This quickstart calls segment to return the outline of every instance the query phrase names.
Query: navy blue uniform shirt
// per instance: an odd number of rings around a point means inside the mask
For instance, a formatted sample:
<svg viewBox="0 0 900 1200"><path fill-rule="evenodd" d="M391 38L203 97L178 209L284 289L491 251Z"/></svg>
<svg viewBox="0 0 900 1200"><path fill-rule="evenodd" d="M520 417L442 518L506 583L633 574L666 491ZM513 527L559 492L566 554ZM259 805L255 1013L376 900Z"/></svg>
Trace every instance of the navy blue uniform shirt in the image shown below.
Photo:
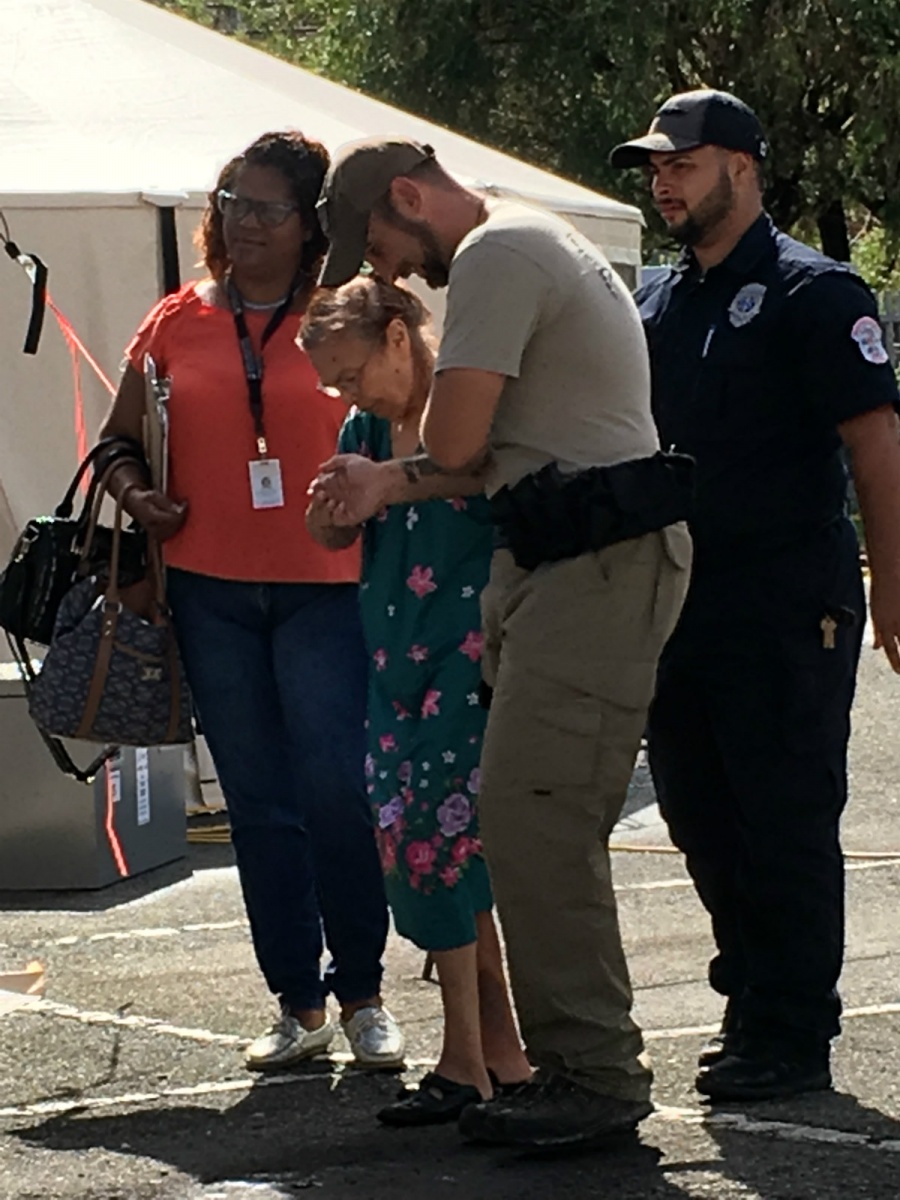
<svg viewBox="0 0 900 1200"><path fill-rule="evenodd" d="M648 340L653 378L653 409L663 449L673 448L696 457L696 499L692 527L697 569L751 561L817 532L845 512L847 482L837 425L862 413L898 402L897 383L883 346L875 301L867 286L848 268L779 232L763 213L724 261L703 274L690 251L684 254L679 264L638 291L637 298Z"/></svg>

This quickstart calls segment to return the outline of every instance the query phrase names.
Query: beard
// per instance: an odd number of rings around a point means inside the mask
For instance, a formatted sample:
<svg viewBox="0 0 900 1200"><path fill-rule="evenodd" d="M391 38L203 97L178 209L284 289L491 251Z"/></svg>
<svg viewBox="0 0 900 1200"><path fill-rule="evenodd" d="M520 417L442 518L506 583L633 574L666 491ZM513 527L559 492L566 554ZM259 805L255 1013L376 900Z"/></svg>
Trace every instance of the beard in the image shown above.
<svg viewBox="0 0 900 1200"><path fill-rule="evenodd" d="M716 185L685 218L682 222L669 228L670 235L678 242L686 247L693 247L704 241L730 214L734 206L734 189L729 175L723 166Z"/></svg>
<svg viewBox="0 0 900 1200"><path fill-rule="evenodd" d="M412 220L401 215L391 208L389 220L392 225L416 239L421 250L421 263L408 265L409 272L420 275L429 287L435 290L447 288L449 280L449 263L445 262L440 244L432 228L427 222Z"/></svg>

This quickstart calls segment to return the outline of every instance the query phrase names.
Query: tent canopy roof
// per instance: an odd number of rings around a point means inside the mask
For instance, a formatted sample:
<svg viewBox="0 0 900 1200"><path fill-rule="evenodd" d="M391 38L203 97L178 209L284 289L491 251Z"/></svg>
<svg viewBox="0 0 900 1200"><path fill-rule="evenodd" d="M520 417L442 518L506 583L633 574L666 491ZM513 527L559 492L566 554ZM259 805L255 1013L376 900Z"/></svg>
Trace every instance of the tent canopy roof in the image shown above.
<svg viewBox="0 0 900 1200"><path fill-rule="evenodd" d="M139 0L0 0L0 20L5 48L0 69L0 195L106 193L136 202L143 193L205 193L228 158L265 129L295 127L307 130L333 150L343 142L375 133L397 133L433 143L442 162L460 178L516 191L560 211L639 223L639 211L296 67Z"/></svg>

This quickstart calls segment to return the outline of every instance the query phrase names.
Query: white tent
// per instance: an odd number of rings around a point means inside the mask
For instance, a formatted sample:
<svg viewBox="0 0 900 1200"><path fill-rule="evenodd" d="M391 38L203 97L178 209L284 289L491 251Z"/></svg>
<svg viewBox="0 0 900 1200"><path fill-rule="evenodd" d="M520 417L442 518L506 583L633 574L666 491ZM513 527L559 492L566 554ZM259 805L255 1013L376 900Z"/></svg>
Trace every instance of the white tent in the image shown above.
<svg viewBox="0 0 900 1200"><path fill-rule="evenodd" d="M633 270L640 261L641 216L637 210L318 77L139 0L0 0L3 52L0 58L0 205L18 247L38 254L50 267L50 294L109 378L115 379L124 344L161 291L160 209L174 210L182 277L195 273L191 234L220 165L265 129L297 127L319 138L332 150L345 141L375 133L401 133L433 144L441 161L462 178L517 192L568 216L620 266ZM14 530L56 501L77 460L72 366L66 343L49 312L37 357L21 354L30 301L29 281L15 263L0 256L0 563L8 553ZM82 368L84 425L92 439L109 398L92 372Z"/></svg>

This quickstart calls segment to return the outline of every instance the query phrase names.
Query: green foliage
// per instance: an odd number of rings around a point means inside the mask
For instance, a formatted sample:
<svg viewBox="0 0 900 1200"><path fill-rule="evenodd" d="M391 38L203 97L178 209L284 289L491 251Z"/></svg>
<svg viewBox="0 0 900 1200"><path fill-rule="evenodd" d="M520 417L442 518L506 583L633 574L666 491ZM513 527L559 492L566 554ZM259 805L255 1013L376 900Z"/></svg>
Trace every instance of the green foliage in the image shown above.
<svg viewBox="0 0 900 1200"><path fill-rule="evenodd" d="M646 205L645 185L637 173L612 173L606 159L612 145L645 129L655 108L671 92L697 86L723 87L744 97L759 113L774 148L768 171L767 204L780 226L820 229L825 246L845 227L844 205L862 206L881 221L890 235L900 236L900 27L897 0L230 0L156 0L169 7L231 31L293 61L586 184ZM661 227L651 224L650 245L660 241Z"/></svg>

